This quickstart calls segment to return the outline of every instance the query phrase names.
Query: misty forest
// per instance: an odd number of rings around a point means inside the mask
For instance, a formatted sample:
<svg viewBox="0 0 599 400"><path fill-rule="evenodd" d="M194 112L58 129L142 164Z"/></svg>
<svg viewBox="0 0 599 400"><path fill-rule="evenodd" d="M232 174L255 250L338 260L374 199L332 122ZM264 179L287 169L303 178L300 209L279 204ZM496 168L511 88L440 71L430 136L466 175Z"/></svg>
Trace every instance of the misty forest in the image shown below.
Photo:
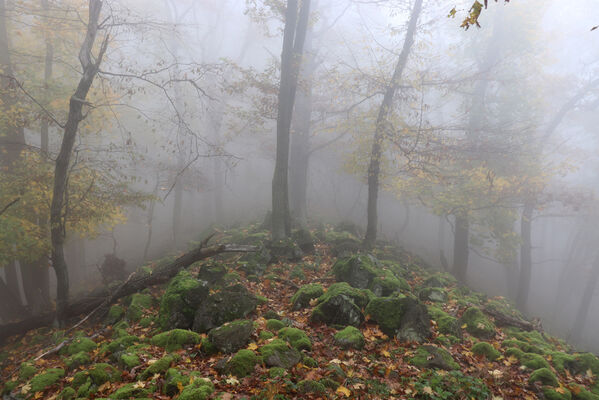
<svg viewBox="0 0 599 400"><path fill-rule="evenodd" d="M595 1L451 0L0 0L0 398L5 399L149 399L506 399L599 400L599 199L599 22Z"/></svg>

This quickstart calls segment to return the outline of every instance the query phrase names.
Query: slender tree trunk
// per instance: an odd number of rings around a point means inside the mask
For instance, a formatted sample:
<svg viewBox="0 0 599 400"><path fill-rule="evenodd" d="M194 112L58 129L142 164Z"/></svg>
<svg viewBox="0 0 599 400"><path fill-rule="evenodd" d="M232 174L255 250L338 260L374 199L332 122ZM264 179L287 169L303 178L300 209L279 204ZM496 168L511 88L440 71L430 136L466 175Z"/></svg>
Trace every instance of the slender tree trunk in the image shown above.
<svg viewBox="0 0 599 400"><path fill-rule="evenodd" d="M30 312L34 315L38 314L50 307L49 290L49 281L47 260L45 264L42 264L42 260L35 260L31 262L20 262L21 266L21 274L25 296Z"/></svg>
<svg viewBox="0 0 599 400"><path fill-rule="evenodd" d="M454 250L453 255L453 270L456 277L461 283L466 283L469 254L469 222L467 214L455 216Z"/></svg>
<svg viewBox="0 0 599 400"><path fill-rule="evenodd" d="M183 188L183 184L181 181L182 176L174 178L177 179L175 184L174 198L173 205L173 233L174 247L176 250L181 243L181 238L180 238L182 231L182 211L183 195L184 193ZM178 170L176 171L182 171L184 167L184 162L181 155L179 155Z"/></svg>
<svg viewBox="0 0 599 400"><path fill-rule="evenodd" d="M20 298L15 295L14 288L10 286L0 277L0 318L5 322L16 319L22 318L26 314L24 308L20 302Z"/></svg>
<svg viewBox="0 0 599 400"><path fill-rule="evenodd" d="M148 254L151 243L153 231L153 225L155 204L156 200L154 199L157 197L160 185L160 174L158 171L156 174L156 181L155 186L153 192L153 197L150 203L148 211L148 233L143 255L142 262L148 261Z"/></svg>
<svg viewBox="0 0 599 400"><path fill-rule="evenodd" d="M521 218L521 237L520 260L520 272L516 302L517 306L522 312L526 313L532 275L532 243L531 232L532 218L535 204L533 200L529 200L525 203Z"/></svg>
<svg viewBox="0 0 599 400"><path fill-rule="evenodd" d="M103 42L98 56L94 63L91 53L97 34L99 17L102 6L102 0L89 0L89 17L86 36L79 53L79 58L84 71L74 94L70 97L68 118L64 130L63 140L55 164L53 195L50 212L51 239L52 249L52 264L55 271L57 282L57 320L62 325L65 321L69 295L69 277L64 252L65 229L64 214L64 207L68 170L71 156L77 133L79 124L84 118L82 111L85 100L98 70L107 46L107 39Z"/></svg>
<svg viewBox="0 0 599 400"><path fill-rule="evenodd" d="M577 313L568 338L572 343L576 343L580 342L585 325L588 318L593 298L599 279L599 257L597 257L595 261L590 275L587 281Z"/></svg>
<svg viewBox="0 0 599 400"><path fill-rule="evenodd" d="M422 9L422 0L416 0L412 11L402 50L399 56L391 81L386 90L377 118L368 171L368 193L367 216L367 226L364 244L365 248L373 248L376 241L378 221L378 202L381 156L382 158L382 147L385 136L390 133L388 117L391 112L393 104L393 99L396 93L412 47L418 19Z"/></svg>
<svg viewBox="0 0 599 400"><path fill-rule="evenodd" d="M290 130L299 73L310 12L310 0L302 0L298 21L298 0L288 0L287 5L281 61L281 74L278 101L277 130L277 142L275 167L272 185L272 239L276 241L288 237L291 231L290 220L288 182L290 134Z"/></svg>

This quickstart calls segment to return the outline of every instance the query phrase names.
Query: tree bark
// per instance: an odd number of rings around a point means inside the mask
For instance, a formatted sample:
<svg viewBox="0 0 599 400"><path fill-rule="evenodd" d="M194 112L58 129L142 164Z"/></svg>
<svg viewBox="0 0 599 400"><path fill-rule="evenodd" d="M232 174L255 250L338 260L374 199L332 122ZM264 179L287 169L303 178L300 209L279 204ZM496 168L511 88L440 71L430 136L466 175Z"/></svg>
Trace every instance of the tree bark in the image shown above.
<svg viewBox="0 0 599 400"><path fill-rule="evenodd" d="M144 289L150 286L166 282L184 268L200 260L224 253L245 252L254 252L260 250L255 246L225 244L206 247L204 243L195 249L181 256L171 263L159 268L155 268L150 274L141 269L132 274L125 283L112 293L105 287L99 288L88 295L68 301L65 305L63 312L63 318L73 318L98 310L98 307L111 305L119 299ZM54 313L47 313L15 323L0 325L0 343L12 335L20 334L32 329L51 324L54 319Z"/></svg>
<svg viewBox="0 0 599 400"><path fill-rule="evenodd" d="M368 193L367 216L367 226L364 244L365 248L373 248L376 241L378 221L378 202L380 171L380 166L382 154L382 147L385 136L390 133L388 117L391 112L393 104L393 99L396 93L412 47L418 19L422 9L422 0L416 0L413 7L404 41L402 50L399 56L391 81L387 87L377 118L370 158L370 162L368 170Z"/></svg>
<svg viewBox="0 0 599 400"><path fill-rule="evenodd" d="M469 254L469 222L467 214L457 214L455 218L454 249L453 254L453 268L454 274L459 281L465 284L466 282Z"/></svg>
<svg viewBox="0 0 599 400"><path fill-rule="evenodd" d="M595 261L590 275L587 281L577 313L569 335L568 340L575 344L580 342L585 325L588 318L593 298L599 278L599 257L597 257Z"/></svg>
<svg viewBox="0 0 599 400"><path fill-rule="evenodd" d="M526 313L529 293L530 289L532 273L532 243L531 232L532 218L535 206L534 201L531 199L526 201L524 207L521 218L521 237L520 260L520 270L516 303L518 308L524 313Z"/></svg>
<svg viewBox="0 0 599 400"><path fill-rule="evenodd" d="M272 239L276 241L288 237L291 231L290 220L288 182L290 135L290 130L302 54L309 20L310 8L310 0L303 0L301 6L298 20L298 0L288 0L286 12L282 54L281 59L281 74L278 98L277 133L277 138L275 168L272 184Z"/></svg>
<svg viewBox="0 0 599 400"><path fill-rule="evenodd" d="M65 227L64 216L64 208L67 178L70 160L80 121L84 119L82 110L88 93L98 70L107 46L107 39L103 42L96 62L92 61L91 53L97 34L99 17L102 7L102 0L89 0L89 20L85 39L80 50L79 57L83 69L83 73L75 92L70 98L68 118L64 130L60 151L55 163L53 195L50 212L51 239L52 249L52 263L57 279L57 304L56 317L60 324L64 322L68 305L69 289L69 276L64 254Z"/></svg>

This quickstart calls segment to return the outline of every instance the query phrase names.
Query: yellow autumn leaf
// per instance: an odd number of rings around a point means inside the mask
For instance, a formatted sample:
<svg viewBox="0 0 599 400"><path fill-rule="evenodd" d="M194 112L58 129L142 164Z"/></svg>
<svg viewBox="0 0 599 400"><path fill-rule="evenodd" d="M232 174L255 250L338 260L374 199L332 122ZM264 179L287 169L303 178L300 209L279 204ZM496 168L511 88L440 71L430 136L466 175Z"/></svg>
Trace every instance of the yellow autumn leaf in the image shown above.
<svg viewBox="0 0 599 400"><path fill-rule="evenodd" d="M179 380L177 383L177 387L179 391L180 394L183 391L184 387L184 386Z"/></svg>
<svg viewBox="0 0 599 400"><path fill-rule="evenodd" d="M351 393L351 391L345 387L343 386L339 386L336 391L336 393L343 395L346 397L350 397Z"/></svg>
<svg viewBox="0 0 599 400"><path fill-rule="evenodd" d="M423 388L423 393L427 394L432 396L434 393L434 392L430 386L427 386Z"/></svg>
<svg viewBox="0 0 599 400"><path fill-rule="evenodd" d="M390 356L391 358L391 354L386 350L383 350L379 353L382 355L389 358Z"/></svg>
<svg viewBox="0 0 599 400"><path fill-rule="evenodd" d="M255 343L250 343L247 347L247 349L252 350L257 350L258 348L257 344Z"/></svg>

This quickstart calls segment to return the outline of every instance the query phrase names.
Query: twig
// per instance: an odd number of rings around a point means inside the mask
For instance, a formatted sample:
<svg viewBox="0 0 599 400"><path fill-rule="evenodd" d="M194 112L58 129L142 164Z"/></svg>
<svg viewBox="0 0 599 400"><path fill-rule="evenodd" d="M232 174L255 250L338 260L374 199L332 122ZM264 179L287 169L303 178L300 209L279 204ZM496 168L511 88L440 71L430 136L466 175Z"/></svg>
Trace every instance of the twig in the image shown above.
<svg viewBox="0 0 599 400"><path fill-rule="evenodd" d="M20 197L15 199L8 204L0 211L0 215L1 215L5 212L13 205L20 201Z"/></svg>

